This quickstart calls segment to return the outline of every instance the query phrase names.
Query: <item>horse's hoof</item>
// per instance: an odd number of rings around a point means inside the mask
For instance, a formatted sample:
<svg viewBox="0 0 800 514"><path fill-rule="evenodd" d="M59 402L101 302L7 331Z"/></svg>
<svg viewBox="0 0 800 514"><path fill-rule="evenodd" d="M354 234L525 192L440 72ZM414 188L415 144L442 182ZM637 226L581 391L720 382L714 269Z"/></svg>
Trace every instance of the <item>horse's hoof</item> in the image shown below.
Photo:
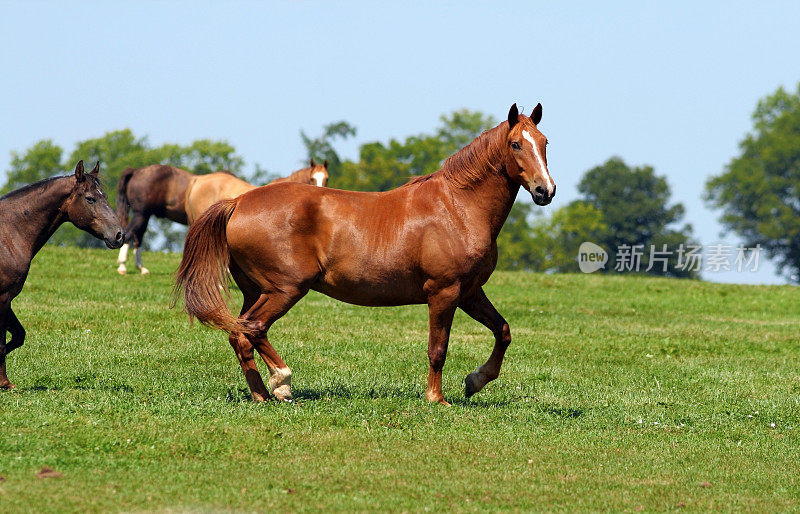
<svg viewBox="0 0 800 514"><path fill-rule="evenodd" d="M124 265L120 265L116 270L118 274L122 275L126 275L127 271L126 267Z"/></svg>
<svg viewBox="0 0 800 514"><path fill-rule="evenodd" d="M4 383L0 383L0 389L12 390L13 389L17 386L9 381L7 381Z"/></svg>
<svg viewBox="0 0 800 514"><path fill-rule="evenodd" d="M465 397L469 398L482 389L480 382L477 376L477 373L473 372L466 376L465 381Z"/></svg>
<svg viewBox="0 0 800 514"><path fill-rule="evenodd" d="M259 393L255 392L252 392L251 395L254 402L258 403L262 403L266 401L267 400L264 396Z"/></svg>
<svg viewBox="0 0 800 514"><path fill-rule="evenodd" d="M444 400L443 396L439 393L426 392L426 401L433 403L437 403L450 408L451 404Z"/></svg>
<svg viewBox="0 0 800 514"><path fill-rule="evenodd" d="M292 374L291 369L287 368L282 369L276 369L271 375L269 382L269 388L272 394L280 401L289 401L292 399L291 390L291 378Z"/></svg>
<svg viewBox="0 0 800 514"><path fill-rule="evenodd" d="M144 275L149 275L150 273L150 272L147 268L143 267L141 269L141 274Z"/></svg>
<svg viewBox="0 0 800 514"><path fill-rule="evenodd" d="M285 402L289 402L293 400L292 399L291 386L289 385L283 385L276 388L271 392L275 396L277 400Z"/></svg>

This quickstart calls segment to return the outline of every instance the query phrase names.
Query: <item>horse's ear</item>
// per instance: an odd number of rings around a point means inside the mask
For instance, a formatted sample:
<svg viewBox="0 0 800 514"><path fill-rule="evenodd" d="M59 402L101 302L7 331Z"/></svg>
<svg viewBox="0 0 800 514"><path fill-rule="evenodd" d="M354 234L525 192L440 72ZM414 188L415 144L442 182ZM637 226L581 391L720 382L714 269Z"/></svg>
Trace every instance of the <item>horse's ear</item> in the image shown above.
<svg viewBox="0 0 800 514"><path fill-rule="evenodd" d="M77 164L75 170L75 175L78 182L82 182L85 178L84 171L83 160L80 160Z"/></svg>
<svg viewBox="0 0 800 514"><path fill-rule="evenodd" d="M534 124L538 125L541 120L542 116L542 106L539 102L532 112L530 117Z"/></svg>
<svg viewBox="0 0 800 514"><path fill-rule="evenodd" d="M518 121L519 111L515 102L511 107L509 111L508 116L509 129L513 128Z"/></svg>
<svg viewBox="0 0 800 514"><path fill-rule="evenodd" d="M326 158L323 163L323 167L327 169L328 165L328 161Z"/></svg>
<svg viewBox="0 0 800 514"><path fill-rule="evenodd" d="M99 173L100 165L100 161L98 160L95 166L91 172L91 174L96 175L100 174Z"/></svg>
<svg viewBox="0 0 800 514"><path fill-rule="evenodd" d="M313 167L316 165L314 160L313 157L310 160L310 166Z"/></svg>

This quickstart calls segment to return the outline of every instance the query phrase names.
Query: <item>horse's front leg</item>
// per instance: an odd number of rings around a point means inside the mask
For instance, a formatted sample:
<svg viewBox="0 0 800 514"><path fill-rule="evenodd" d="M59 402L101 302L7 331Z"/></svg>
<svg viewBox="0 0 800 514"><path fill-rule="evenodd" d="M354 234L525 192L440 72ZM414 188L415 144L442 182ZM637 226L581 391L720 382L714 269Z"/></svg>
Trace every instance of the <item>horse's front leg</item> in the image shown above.
<svg viewBox="0 0 800 514"><path fill-rule="evenodd" d="M7 378L6 359L7 354L23 345L25 337L25 331L21 324L9 306L4 313L0 313L0 388L11 389L16 386ZM6 330L11 334L11 339L6 345Z"/></svg>
<svg viewBox="0 0 800 514"><path fill-rule="evenodd" d="M117 261L118 265L117 272L123 275L127 273L126 263L129 249L131 244L126 243L120 248Z"/></svg>
<svg viewBox="0 0 800 514"><path fill-rule="evenodd" d="M467 398L478 392L489 382L498 378L505 352L511 341L511 337L509 325L487 298L482 288L479 288L475 294L464 300L458 305L465 313L491 330L495 337L495 344L489 359L474 372L469 374L465 379L465 394Z"/></svg>
<svg viewBox="0 0 800 514"><path fill-rule="evenodd" d="M429 367L428 385L425 396L427 401L439 403L446 406L451 405L444 400L442 389L442 371L445 363L451 327L458 300L458 291L455 287L441 292L429 298L429 343L428 347Z"/></svg>

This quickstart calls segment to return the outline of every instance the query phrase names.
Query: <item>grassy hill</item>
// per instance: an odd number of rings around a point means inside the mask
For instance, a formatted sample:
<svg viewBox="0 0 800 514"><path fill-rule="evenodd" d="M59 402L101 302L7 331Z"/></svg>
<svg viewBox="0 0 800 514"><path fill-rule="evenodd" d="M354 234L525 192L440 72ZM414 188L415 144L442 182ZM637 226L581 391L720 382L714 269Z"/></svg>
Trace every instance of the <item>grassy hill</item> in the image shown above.
<svg viewBox="0 0 800 514"><path fill-rule="evenodd" d="M0 395L0 512L147 510L407 510L661 510L681 508L769 511L800 510L800 288L756 287L633 277L495 273L486 292L511 325L513 340L500 378L467 402L463 396L463 377L488 357L493 340L487 330L460 312L455 319L444 379L444 393L452 408L425 404L427 316L426 307L360 308L312 293L272 328L271 340L293 371L294 403L250 403L244 379L224 333L189 324L183 313L167 308L178 254L147 254L151 277L116 275L115 251L46 248L35 260L26 288L13 307L28 331L27 343L8 358L9 375L19 388ZM64 476L38 479L36 473L47 465Z"/></svg>

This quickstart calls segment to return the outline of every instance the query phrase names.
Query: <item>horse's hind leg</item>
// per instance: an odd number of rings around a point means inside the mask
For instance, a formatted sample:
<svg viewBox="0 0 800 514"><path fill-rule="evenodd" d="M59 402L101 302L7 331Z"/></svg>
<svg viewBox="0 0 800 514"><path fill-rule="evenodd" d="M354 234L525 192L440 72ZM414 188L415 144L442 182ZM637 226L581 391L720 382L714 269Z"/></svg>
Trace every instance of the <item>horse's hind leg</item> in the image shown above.
<svg viewBox="0 0 800 514"><path fill-rule="evenodd" d="M229 334L229 341L236 355L244 375L254 401L259 402L263 402L267 400L269 395L254 360L254 350L252 345L245 335L239 332L234 332ZM257 301L257 296L251 295L245 291L244 302L240 315L241 318L246 315Z"/></svg>
<svg viewBox="0 0 800 514"><path fill-rule="evenodd" d="M255 364L254 357L253 346L243 333L231 333L229 336L229 342L233 348L241 367L249 387L251 391L251 395L254 401L259 402L266 401L269 395Z"/></svg>
<svg viewBox="0 0 800 514"><path fill-rule="evenodd" d="M0 313L0 388L10 389L16 387L10 381L7 376L6 365L6 356L15 349L20 347L24 343L25 335L25 331L21 324L9 306L8 306L4 313ZM6 330L11 334L11 340L6 343Z"/></svg>
<svg viewBox="0 0 800 514"><path fill-rule="evenodd" d="M117 270L119 274L126 274L127 271L125 263L128 254L129 244L127 243L132 243L134 248L135 260L136 265L142 274L149 274L149 271L142 265L141 248L143 237L146 231L150 216L137 211L134 211L130 222L125 230L126 236L126 243L120 250L118 261L119 266Z"/></svg>
<svg viewBox="0 0 800 514"><path fill-rule="evenodd" d="M489 382L498 378L505 352L511 341L511 337L509 325L493 306L480 287L475 294L464 300L458 305L465 313L491 330L495 337L495 344L489 359L474 372L469 374L465 379L465 396L468 398L479 391Z"/></svg>
<svg viewBox="0 0 800 514"><path fill-rule="evenodd" d="M282 291L262 294L250 310L241 318L248 319L250 327L255 331L247 337L261 356L270 371L269 387L270 391L278 400L287 401L291 399L291 378L292 372L268 340L268 332L273 323L281 317L306 294L307 290L290 288Z"/></svg>

